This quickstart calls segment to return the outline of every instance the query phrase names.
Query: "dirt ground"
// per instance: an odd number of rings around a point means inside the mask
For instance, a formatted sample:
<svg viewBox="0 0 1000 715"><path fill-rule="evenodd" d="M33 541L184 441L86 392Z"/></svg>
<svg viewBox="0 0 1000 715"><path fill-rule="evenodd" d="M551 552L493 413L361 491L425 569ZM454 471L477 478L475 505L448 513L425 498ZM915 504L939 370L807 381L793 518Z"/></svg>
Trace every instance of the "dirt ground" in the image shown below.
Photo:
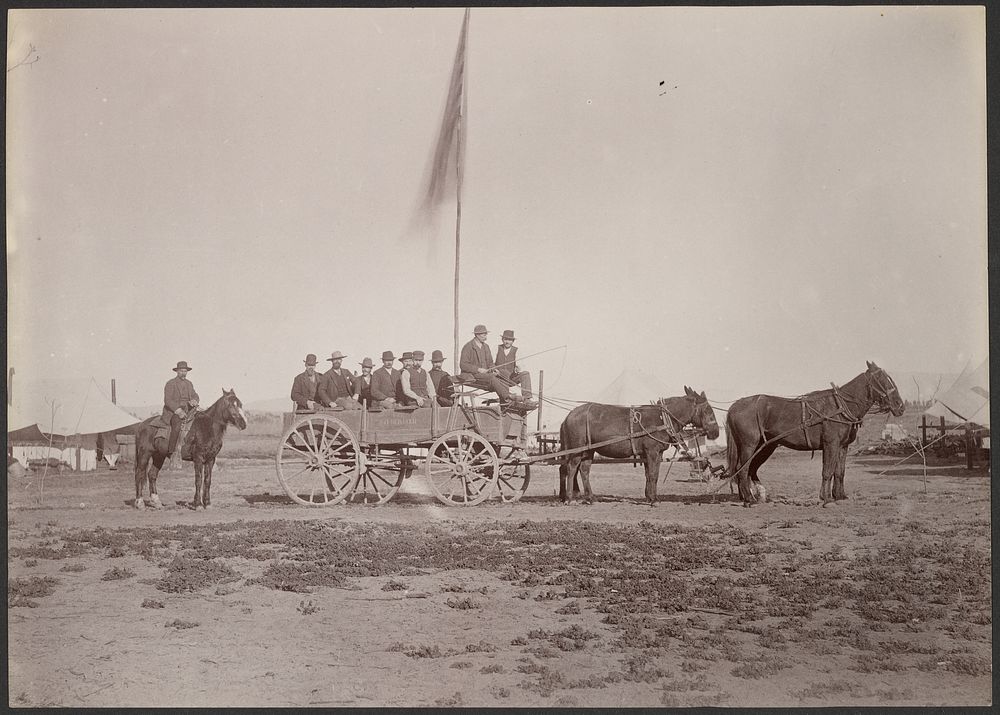
<svg viewBox="0 0 1000 715"><path fill-rule="evenodd" d="M642 503L642 470L614 464L593 468L597 504L564 506L555 501L556 468L535 468L526 497L514 505L491 501L470 509L439 506L416 473L389 505L307 508L289 503L267 461L229 458L215 472L212 511L192 512L193 477L189 470L164 473L159 486L166 510L132 510L133 478L128 468L82 475L36 474L8 482L8 655L10 706L671 706L990 705L991 697L990 482L986 466L970 471L958 462L928 466L886 457L848 457L848 502L819 506L820 458L781 450L762 470L770 502L744 509L725 487L715 495L681 463L661 468L660 503L654 508Z"/></svg>

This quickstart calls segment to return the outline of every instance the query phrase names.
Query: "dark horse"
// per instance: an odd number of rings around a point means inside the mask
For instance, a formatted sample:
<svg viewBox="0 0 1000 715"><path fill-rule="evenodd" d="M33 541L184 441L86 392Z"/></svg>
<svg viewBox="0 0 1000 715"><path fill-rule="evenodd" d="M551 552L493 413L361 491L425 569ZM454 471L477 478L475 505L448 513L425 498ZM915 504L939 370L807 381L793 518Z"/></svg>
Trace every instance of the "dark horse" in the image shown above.
<svg viewBox="0 0 1000 715"><path fill-rule="evenodd" d="M821 449L823 460L820 498L824 503L848 498L843 485L847 447L855 438L863 417L873 409L899 416L904 412L904 406L894 382L887 372L872 362L867 362L867 370L854 378L842 387L812 392L797 398L786 398L767 395L755 395L739 399L730 406L726 421L728 474L738 484L740 496L746 506L756 501L751 491L751 481L758 482L757 470L779 446L802 451Z"/></svg>
<svg viewBox="0 0 1000 715"><path fill-rule="evenodd" d="M710 439L719 437L719 427L704 392L699 394L685 385L685 396L662 398L654 405L631 407L589 403L578 406L568 414L560 429L560 450L566 450L590 447L567 455L560 466L560 498L565 502L572 502L572 487L578 470L582 477L585 503L593 500L589 474L595 452L605 457L624 458L638 456L644 461L646 482L645 497L654 506L657 498L657 483L662 456L665 449L677 443L681 430L690 423L704 430Z"/></svg>
<svg viewBox="0 0 1000 715"><path fill-rule="evenodd" d="M247 427L246 416L242 408L242 403L233 390L223 390L222 396L209 408L196 414L192 421L182 452L184 458L194 462L195 474L195 496L192 505L196 510L211 507L210 494L212 471L216 457L222 446L227 425L232 424L241 430ZM163 508L156 487L157 476L167 457L167 438L157 436L157 428L152 424L160 419L156 416L143 422L136 434L136 459L135 480L136 492L135 507L142 510L145 505L142 497L145 481L149 482L149 505L157 509Z"/></svg>

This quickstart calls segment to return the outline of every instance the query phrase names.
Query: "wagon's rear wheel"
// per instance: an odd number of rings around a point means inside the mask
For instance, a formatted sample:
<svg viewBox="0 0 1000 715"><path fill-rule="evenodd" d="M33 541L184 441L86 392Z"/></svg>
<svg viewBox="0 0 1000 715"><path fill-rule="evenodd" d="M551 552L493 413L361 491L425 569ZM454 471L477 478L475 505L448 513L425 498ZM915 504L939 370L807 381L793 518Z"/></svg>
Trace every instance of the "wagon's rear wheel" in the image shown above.
<svg viewBox="0 0 1000 715"><path fill-rule="evenodd" d="M399 489L403 481L414 469L409 457L403 454L401 450L389 451L385 450L377 451L373 449L363 455L363 463L358 482L350 496L349 502L375 505L384 504L393 498Z"/></svg>
<svg viewBox="0 0 1000 715"><path fill-rule="evenodd" d="M276 457L277 476L289 497L297 503L313 506L325 506L339 503L353 492L359 477L359 448L357 440L347 425L336 417L317 414L299 417L283 436Z"/></svg>
<svg viewBox="0 0 1000 715"><path fill-rule="evenodd" d="M470 506L478 504L488 498L494 489L499 473L499 461L492 445L476 432L461 430L448 433L440 437L431 445L426 459L425 470L429 485L436 498L448 506Z"/></svg>

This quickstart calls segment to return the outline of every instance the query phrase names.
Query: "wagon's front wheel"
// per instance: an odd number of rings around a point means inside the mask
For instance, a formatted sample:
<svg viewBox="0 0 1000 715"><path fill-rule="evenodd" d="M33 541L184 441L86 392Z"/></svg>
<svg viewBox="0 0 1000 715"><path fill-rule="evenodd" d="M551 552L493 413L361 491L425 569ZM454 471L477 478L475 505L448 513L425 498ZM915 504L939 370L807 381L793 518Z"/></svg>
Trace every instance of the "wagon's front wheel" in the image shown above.
<svg viewBox="0 0 1000 715"><path fill-rule="evenodd" d="M332 416L316 414L301 417L294 421L283 437L276 456L276 468L279 481L290 498L297 503L313 506L325 506L340 503L355 489L359 476L359 446L354 434L344 422Z"/></svg>
<svg viewBox="0 0 1000 715"><path fill-rule="evenodd" d="M425 470L430 488L438 500L449 506L472 506L480 503L489 497L495 487L499 473L499 461L493 446L477 433L467 430L461 430L442 435L431 445L426 459Z"/></svg>

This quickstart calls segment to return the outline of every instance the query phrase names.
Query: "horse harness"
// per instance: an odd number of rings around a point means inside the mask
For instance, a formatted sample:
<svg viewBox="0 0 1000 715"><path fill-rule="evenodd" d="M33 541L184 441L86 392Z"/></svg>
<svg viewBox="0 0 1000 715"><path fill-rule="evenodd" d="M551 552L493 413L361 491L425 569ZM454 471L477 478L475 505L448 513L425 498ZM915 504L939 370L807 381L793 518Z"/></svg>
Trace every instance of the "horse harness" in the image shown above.
<svg viewBox="0 0 1000 715"><path fill-rule="evenodd" d="M683 452L687 453L684 443L674 426L675 417L668 411L664 405L660 404L660 417L663 424L650 428L642 424L642 413L640 408L633 406L629 407L628 419L629 425L628 436L616 438L594 445L592 441L590 415L589 407L586 414L586 428L587 444L591 449L628 439L633 458L638 458L639 454L637 450L635 441L637 437L648 436L666 447L673 446L679 446ZM669 435L669 440L665 441L656 436L653 432L667 431ZM640 428L638 432L635 428L636 424Z"/></svg>

